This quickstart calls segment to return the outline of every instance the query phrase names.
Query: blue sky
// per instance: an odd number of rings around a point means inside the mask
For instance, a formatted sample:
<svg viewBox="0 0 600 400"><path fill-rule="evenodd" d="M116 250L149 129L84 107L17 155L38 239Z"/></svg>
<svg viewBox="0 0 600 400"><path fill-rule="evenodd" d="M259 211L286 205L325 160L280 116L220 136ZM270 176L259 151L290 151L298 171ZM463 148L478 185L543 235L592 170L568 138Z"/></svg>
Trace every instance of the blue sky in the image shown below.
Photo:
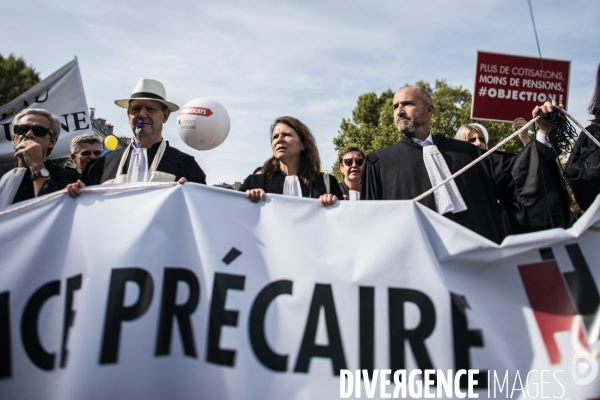
<svg viewBox="0 0 600 400"><path fill-rule="evenodd" d="M106 119L123 135L129 134L125 111L112 103L115 99L127 97L140 77L154 78L164 82L169 100L181 105L194 98L207 97L219 101L228 110L231 120L231 130L226 141L214 151L200 152L187 147L175 132L176 114L171 116L163 133L172 145L195 156L207 174L209 184L241 180L270 156L269 126L277 116L292 115L306 123L316 136L324 168L329 168L336 157L331 140L338 134L341 119L349 117L359 95L371 91L378 93L421 80L433 83L437 78L472 90L476 50L537 57L537 48L526 0L483 1L459 0L394 1L390 0L298 1L141 1L89 0L17 1L1 0L4 17L0 45L0 53L23 56L44 78L77 56L79 61L89 107L96 106L96 115ZM584 125L589 118L587 111L594 87L596 70L600 61L600 2L596 0L532 0L543 57L571 61L569 111Z"/></svg>

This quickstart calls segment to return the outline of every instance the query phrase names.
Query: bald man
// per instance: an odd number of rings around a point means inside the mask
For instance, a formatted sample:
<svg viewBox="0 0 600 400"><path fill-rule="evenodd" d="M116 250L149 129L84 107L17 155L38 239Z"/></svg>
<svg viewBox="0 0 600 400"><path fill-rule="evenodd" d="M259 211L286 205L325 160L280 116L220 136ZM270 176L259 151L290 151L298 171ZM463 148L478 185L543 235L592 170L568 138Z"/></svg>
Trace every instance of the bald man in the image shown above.
<svg viewBox="0 0 600 400"><path fill-rule="evenodd" d="M468 228L499 244L507 234L528 232L556 227L567 227L569 223L568 212L554 180L557 171L550 172L557 155L544 145L537 146L537 141L533 141L518 155L494 153L455 179L457 189L464 202L451 212L445 212L444 216ZM452 174L464 167L485 152L469 143L452 139L442 135L431 133L430 124L435 108L429 93L419 87L408 86L396 91L393 100L393 113L396 126L403 135L400 142L369 154L365 161L361 189L361 200L410 200L433 188L424 160L424 147L435 145ZM438 211L433 193L419 202L433 210Z"/></svg>

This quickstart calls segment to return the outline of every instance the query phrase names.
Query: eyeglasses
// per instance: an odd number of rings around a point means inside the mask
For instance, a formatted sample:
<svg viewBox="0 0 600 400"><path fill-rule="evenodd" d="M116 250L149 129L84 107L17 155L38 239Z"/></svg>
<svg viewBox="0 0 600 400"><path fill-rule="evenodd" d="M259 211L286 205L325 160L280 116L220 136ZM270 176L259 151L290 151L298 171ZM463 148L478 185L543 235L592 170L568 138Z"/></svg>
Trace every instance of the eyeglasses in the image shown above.
<svg viewBox="0 0 600 400"><path fill-rule="evenodd" d="M92 151L88 150L86 150L79 153L80 156L87 157L91 155L93 153L96 157L100 157L102 155L102 151L100 150L96 150Z"/></svg>
<svg viewBox="0 0 600 400"><path fill-rule="evenodd" d="M13 128L13 133L19 135L25 135L31 130L36 137L44 137L49 133L54 136L54 134L51 129L41 126L19 125L15 125Z"/></svg>
<svg viewBox="0 0 600 400"><path fill-rule="evenodd" d="M348 167L350 167L354 164L352 163L356 163L357 166L362 166L364 161L364 159L362 158L349 158L347 159L343 159L342 162Z"/></svg>

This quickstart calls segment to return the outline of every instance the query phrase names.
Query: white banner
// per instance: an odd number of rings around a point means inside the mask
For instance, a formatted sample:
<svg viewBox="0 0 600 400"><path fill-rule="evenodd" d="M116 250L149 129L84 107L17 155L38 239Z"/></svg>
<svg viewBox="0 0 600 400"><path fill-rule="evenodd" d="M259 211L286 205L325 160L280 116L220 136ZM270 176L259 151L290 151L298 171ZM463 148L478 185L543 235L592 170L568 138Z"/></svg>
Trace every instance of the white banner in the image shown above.
<svg viewBox="0 0 600 400"><path fill-rule="evenodd" d="M26 108L43 108L55 114L59 118L62 127L59 139L49 158L62 158L70 156L70 142L75 136L92 133L92 127L77 59L75 59L10 102L0 107L0 123L3 133L0 137L0 163L11 162L15 160L13 147L10 138L10 122L17 113Z"/></svg>
<svg viewBox="0 0 600 400"><path fill-rule="evenodd" d="M23 202L0 211L0 399L310 399L412 397L542 398L593 399L600 395L598 372L600 253L599 201L569 230L559 229L511 237L499 246L411 201L341 202L326 210L314 200L270 195L265 203L253 204L242 193L190 183L166 187L162 184L123 185L87 188L78 200L61 193L23 209ZM368 379L356 379L359 369L369 370Z"/></svg>

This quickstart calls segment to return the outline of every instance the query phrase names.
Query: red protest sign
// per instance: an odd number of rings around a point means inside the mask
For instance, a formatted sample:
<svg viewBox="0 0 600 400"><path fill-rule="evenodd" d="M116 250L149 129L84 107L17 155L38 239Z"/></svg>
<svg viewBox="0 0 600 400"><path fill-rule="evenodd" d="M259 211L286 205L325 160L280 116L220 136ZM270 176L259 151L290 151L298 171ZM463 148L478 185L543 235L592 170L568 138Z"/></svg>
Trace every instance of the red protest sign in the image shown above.
<svg viewBox="0 0 600 400"><path fill-rule="evenodd" d="M539 58L489 53L478 51L477 56L471 118L474 119L510 122L519 117L529 120L533 109L547 100L548 95L567 106L567 101L570 65L570 61L543 59L543 71Z"/></svg>

